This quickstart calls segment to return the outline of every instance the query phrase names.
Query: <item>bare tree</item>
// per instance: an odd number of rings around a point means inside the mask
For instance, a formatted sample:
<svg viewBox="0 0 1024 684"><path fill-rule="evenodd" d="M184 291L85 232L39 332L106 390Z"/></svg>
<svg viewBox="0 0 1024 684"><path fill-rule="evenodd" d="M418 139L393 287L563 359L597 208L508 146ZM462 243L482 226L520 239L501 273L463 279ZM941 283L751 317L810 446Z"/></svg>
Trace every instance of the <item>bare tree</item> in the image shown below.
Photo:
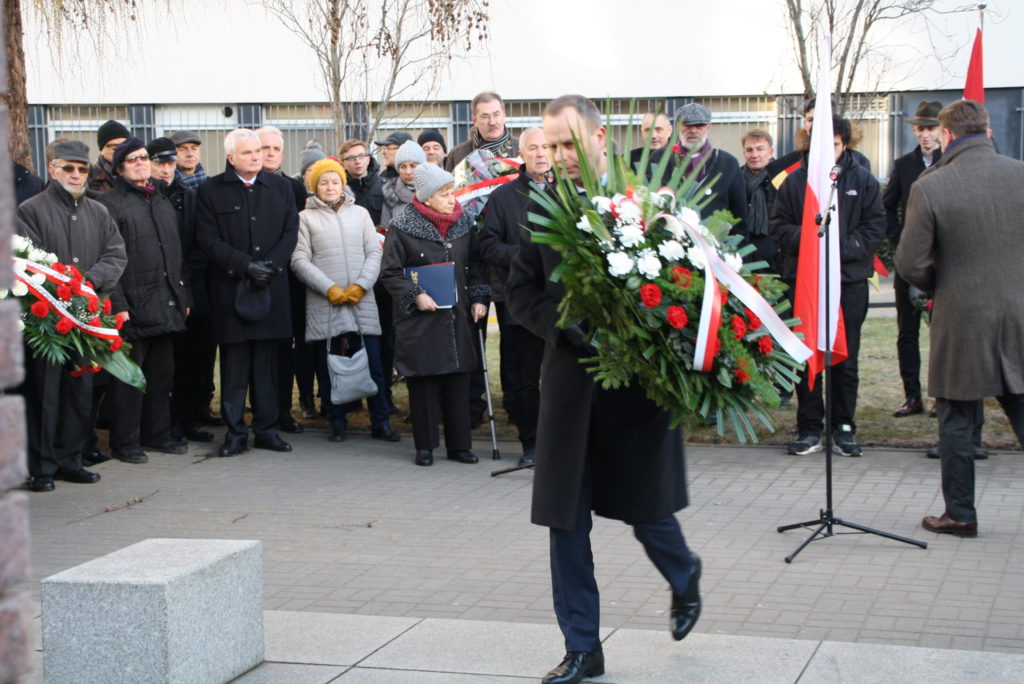
<svg viewBox="0 0 1024 684"><path fill-rule="evenodd" d="M263 0L263 5L314 52L321 70L325 95L329 98L336 144L350 136L353 126L366 127L365 137L372 140L385 118L388 105L399 100L415 100L423 103L434 93L446 67L454 57L465 55L488 41L488 0L309 0L300 4L289 0ZM412 113L418 117L426 104L420 104Z"/></svg>

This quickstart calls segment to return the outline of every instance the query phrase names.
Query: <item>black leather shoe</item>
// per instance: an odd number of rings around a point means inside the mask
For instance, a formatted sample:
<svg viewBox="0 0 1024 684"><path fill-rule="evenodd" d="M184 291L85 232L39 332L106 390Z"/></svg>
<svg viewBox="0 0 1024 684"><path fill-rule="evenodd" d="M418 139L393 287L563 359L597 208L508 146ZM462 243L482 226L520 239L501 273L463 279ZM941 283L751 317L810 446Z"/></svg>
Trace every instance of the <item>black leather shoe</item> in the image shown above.
<svg viewBox="0 0 1024 684"><path fill-rule="evenodd" d="M194 442L210 442L214 439L215 435L210 432L196 428L192 428L184 432L184 435L187 440Z"/></svg>
<svg viewBox="0 0 1024 684"><path fill-rule="evenodd" d="M686 590L680 595L673 594L671 606L671 632L674 639L678 641L683 639L693 628L701 612L701 601L699 589L699 582L702 570L701 559L693 553L694 566Z"/></svg>
<svg viewBox="0 0 1024 684"><path fill-rule="evenodd" d="M124 451L114 450L112 452L112 457L125 463L140 464L148 462L148 457L141 449L133 448Z"/></svg>
<svg viewBox="0 0 1024 684"><path fill-rule="evenodd" d="M371 438L378 439L390 442L397 442L401 440L401 436L392 429L390 425L385 425L371 430Z"/></svg>
<svg viewBox="0 0 1024 684"><path fill-rule="evenodd" d="M263 449L279 452L292 452L292 446L276 435L265 437L256 437L254 440L254 448Z"/></svg>
<svg viewBox="0 0 1024 684"><path fill-rule="evenodd" d="M104 454L99 450L94 448L88 453L82 455L82 461L84 465L93 466L110 460L110 457Z"/></svg>
<svg viewBox="0 0 1024 684"><path fill-rule="evenodd" d="M433 465L433 458L431 450L417 450L414 460L414 463L419 466L429 466Z"/></svg>
<svg viewBox="0 0 1024 684"><path fill-rule="evenodd" d="M989 454L987 450L980 446L975 446L973 449L973 458L976 460L984 460L989 458ZM926 453L928 458L936 459L940 458L939 446L935 446L928 449Z"/></svg>
<svg viewBox="0 0 1024 684"><path fill-rule="evenodd" d="M447 459L457 461L461 463L470 464L478 463L478 457L470 451L449 451L447 455Z"/></svg>
<svg viewBox="0 0 1024 684"><path fill-rule="evenodd" d="M524 450L524 451L518 462L518 466L533 465L535 462L535 456L534 458L535 449L531 447Z"/></svg>
<svg viewBox="0 0 1024 684"><path fill-rule="evenodd" d="M294 419L290 414L283 414L279 421L278 428L281 431L292 434L298 434L303 432L304 427L296 421Z"/></svg>
<svg viewBox="0 0 1024 684"><path fill-rule="evenodd" d="M60 471L54 476L58 479L73 483L90 484L98 482L101 478L100 474L81 468L74 471Z"/></svg>
<svg viewBox="0 0 1024 684"><path fill-rule="evenodd" d="M923 413L924 409L921 399L917 397L907 398L905 403L893 413L894 417L905 417Z"/></svg>
<svg viewBox="0 0 1024 684"><path fill-rule="evenodd" d="M241 454L247 450L247 437L234 436L228 435L224 443L218 451L218 456L223 457L232 457Z"/></svg>
<svg viewBox="0 0 1024 684"><path fill-rule="evenodd" d="M153 444L143 444L142 449L149 451L154 451L167 454L183 454L187 452L188 448L184 442L178 442L169 440L164 442Z"/></svg>
<svg viewBox="0 0 1024 684"><path fill-rule="evenodd" d="M542 684L576 684L587 678L603 675L605 671L603 653L599 652L567 652L561 663L547 674L542 680Z"/></svg>
<svg viewBox="0 0 1024 684"><path fill-rule="evenodd" d="M55 484L53 478L49 476L42 475L30 478L28 485L29 489L34 492L50 492L55 490Z"/></svg>
<svg viewBox="0 0 1024 684"><path fill-rule="evenodd" d="M341 442L346 440L346 426L332 426L327 439L331 442Z"/></svg>

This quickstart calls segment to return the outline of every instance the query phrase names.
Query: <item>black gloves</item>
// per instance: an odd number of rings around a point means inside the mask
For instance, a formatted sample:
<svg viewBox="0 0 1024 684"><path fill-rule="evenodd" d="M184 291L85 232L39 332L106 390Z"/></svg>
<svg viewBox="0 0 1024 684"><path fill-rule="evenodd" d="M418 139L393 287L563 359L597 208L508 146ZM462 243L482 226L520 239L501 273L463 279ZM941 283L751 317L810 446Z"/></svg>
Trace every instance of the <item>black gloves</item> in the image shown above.
<svg viewBox="0 0 1024 684"><path fill-rule="evenodd" d="M253 260L249 266L247 271L247 275L254 285L263 288L269 286L271 279L275 272L272 262L260 260L262 261Z"/></svg>
<svg viewBox="0 0 1024 684"><path fill-rule="evenodd" d="M589 326L587 321L585 320L573 323L561 330L561 336L563 340L587 354L595 354L597 350L594 345L594 335L588 330Z"/></svg>

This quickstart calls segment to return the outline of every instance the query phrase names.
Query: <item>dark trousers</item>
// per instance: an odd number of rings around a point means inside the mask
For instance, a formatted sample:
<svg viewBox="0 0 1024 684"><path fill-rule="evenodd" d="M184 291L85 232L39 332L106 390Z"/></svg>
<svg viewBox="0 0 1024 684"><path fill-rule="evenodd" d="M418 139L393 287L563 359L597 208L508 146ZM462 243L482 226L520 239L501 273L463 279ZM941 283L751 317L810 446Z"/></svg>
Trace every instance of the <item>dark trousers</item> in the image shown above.
<svg viewBox="0 0 1024 684"><path fill-rule="evenodd" d="M559 625L564 637L567 651L601 652L602 648L599 636L600 610L599 592L594 573L594 565L590 539L592 524L591 504L592 494L589 470L584 475L574 531L550 528L550 559L554 608ZM632 525L634 534L657 569L669 584L674 594L682 594L688 585L693 566L693 557L687 546L677 519L672 515L660 520Z"/></svg>
<svg viewBox="0 0 1024 684"><path fill-rule="evenodd" d="M146 389L144 393L114 378L110 387L110 446L113 451L123 452L139 448L140 444L159 444L169 440L171 395L174 375L174 336L169 334L131 341L130 357L141 368L146 379Z"/></svg>
<svg viewBox="0 0 1024 684"><path fill-rule="evenodd" d="M377 385L379 393L367 399L371 419L371 428L379 428L389 424L390 406L387 399L381 359L381 341L379 336L351 334L338 336L330 339L331 353L351 355L360 349L360 338L365 345L371 377ZM361 402L350 402L346 404L334 404L331 400L331 384L327 361L327 341L321 340L312 343L312 355L315 360L317 380L322 405L326 408L328 420L332 426L343 427L347 425L347 413L350 407L358 407Z"/></svg>
<svg viewBox="0 0 1024 684"><path fill-rule="evenodd" d="M199 408L211 403L214 387L214 369L217 347L213 340L210 316L191 316L186 319L186 331L174 338L174 375L172 395L177 427L184 433L199 427Z"/></svg>
<svg viewBox="0 0 1024 684"><path fill-rule="evenodd" d="M69 472L82 468L81 452L92 424L90 420L93 374L88 372L76 379L69 374L78 364L55 365L33 357L27 345L24 349L25 380L20 389L25 402L29 473L34 477L55 475L58 471Z"/></svg>
<svg viewBox="0 0 1024 684"><path fill-rule="evenodd" d="M535 447L539 407L540 370L545 342L522 326L510 321L511 317L504 302L495 303L500 330L500 373L504 407L512 422L516 424L520 440L524 449Z"/></svg>
<svg viewBox="0 0 1024 684"><path fill-rule="evenodd" d="M897 273L894 277L894 288L898 330L897 343L898 365L906 399L921 399L920 367L921 363L919 337L921 322L921 312L914 305L909 296L909 285Z"/></svg>
<svg viewBox="0 0 1024 684"><path fill-rule="evenodd" d="M974 459L975 431L983 413L983 402L978 400L963 401L937 398L936 403L939 425L939 450L941 459L942 489L948 517L959 522L978 522L974 503L975 467ZM1024 395L1005 395L998 399L1021 445L1024 446Z"/></svg>
<svg viewBox="0 0 1024 684"><path fill-rule="evenodd" d="M381 329L381 364L385 382L385 392L389 406L393 406L392 391L392 380L394 372L395 340L393 314L393 303L391 295L379 282L374 285L374 292Z"/></svg>
<svg viewBox="0 0 1024 684"><path fill-rule="evenodd" d="M272 437L277 435L276 428L279 416L278 395L278 362L281 345L281 340L261 340L220 345L221 407L222 417L228 428L226 437L246 438L248 432L244 419L246 394L251 385L253 416L251 427L254 434L259 437Z"/></svg>
<svg viewBox="0 0 1024 684"><path fill-rule="evenodd" d="M861 329L867 313L868 303L868 285L865 280L853 283L843 283L841 289L840 304L843 313L848 358L832 367L831 410L831 424L833 430L837 430L839 425L847 424L856 432L855 415L859 380L858 363ZM799 434L821 434L824 424L824 404L822 392L823 374L818 374L813 391L809 389L805 369L797 386L798 409L797 420Z"/></svg>
<svg viewBox="0 0 1024 684"><path fill-rule="evenodd" d="M448 452L469 450L472 444L469 411L469 372L442 375L411 377L406 377L415 450L428 450L438 447L440 442L438 424L443 410L445 443Z"/></svg>

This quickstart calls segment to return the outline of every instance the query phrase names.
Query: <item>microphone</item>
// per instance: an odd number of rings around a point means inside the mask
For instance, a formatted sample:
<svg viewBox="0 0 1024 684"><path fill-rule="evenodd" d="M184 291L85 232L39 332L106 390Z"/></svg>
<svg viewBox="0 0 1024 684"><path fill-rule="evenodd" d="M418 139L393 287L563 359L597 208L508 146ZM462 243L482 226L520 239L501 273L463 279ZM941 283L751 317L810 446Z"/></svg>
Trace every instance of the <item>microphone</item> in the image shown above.
<svg viewBox="0 0 1024 684"><path fill-rule="evenodd" d="M835 182L838 178L842 170L839 165L835 165L829 172L829 180Z"/></svg>

